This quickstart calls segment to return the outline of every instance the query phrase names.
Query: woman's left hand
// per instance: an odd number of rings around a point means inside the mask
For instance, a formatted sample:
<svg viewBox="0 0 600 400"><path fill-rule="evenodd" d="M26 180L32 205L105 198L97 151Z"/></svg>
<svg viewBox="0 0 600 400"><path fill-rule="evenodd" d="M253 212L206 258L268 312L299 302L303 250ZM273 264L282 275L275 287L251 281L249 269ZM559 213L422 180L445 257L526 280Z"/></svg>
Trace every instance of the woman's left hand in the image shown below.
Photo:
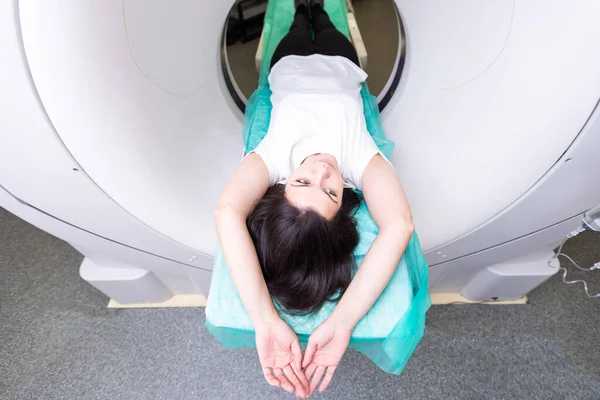
<svg viewBox="0 0 600 400"><path fill-rule="evenodd" d="M352 331L342 326L331 319L328 319L315 329L310 336L306 350L304 354L302 365L305 370L306 379L310 381L310 395L312 395L323 375L325 376L319 388L319 392L323 392L327 388L333 377L334 373L348 346Z"/></svg>

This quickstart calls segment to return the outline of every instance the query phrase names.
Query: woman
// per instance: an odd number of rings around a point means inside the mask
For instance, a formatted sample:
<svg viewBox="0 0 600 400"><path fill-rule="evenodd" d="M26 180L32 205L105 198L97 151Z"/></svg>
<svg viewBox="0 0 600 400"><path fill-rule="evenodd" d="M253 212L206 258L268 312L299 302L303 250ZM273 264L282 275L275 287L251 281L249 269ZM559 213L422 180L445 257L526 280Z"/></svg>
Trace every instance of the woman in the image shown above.
<svg viewBox="0 0 600 400"><path fill-rule="evenodd" d="M402 188L394 169L380 152L367 131L360 94L361 84L368 75L360 68L357 55L350 41L334 27L323 8L323 0L313 0L309 8L305 0L296 0L296 11L293 24L274 52L269 79L273 104L269 131L258 147L241 161L220 198L215 215L218 235L230 273L255 329L257 350L266 381L304 398L310 396L324 375L319 391L326 389L348 345L353 329L377 299L391 278L413 232L412 216ZM329 318L313 331L303 356L295 332L280 318L270 296L287 312L315 311L326 301L339 300ZM361 189L379 232L356 275L350 280L353 263L352 252L359 239L351 213L360 201L352 188ZM313 41L310 30L311 21L315 36Z"/></svg>

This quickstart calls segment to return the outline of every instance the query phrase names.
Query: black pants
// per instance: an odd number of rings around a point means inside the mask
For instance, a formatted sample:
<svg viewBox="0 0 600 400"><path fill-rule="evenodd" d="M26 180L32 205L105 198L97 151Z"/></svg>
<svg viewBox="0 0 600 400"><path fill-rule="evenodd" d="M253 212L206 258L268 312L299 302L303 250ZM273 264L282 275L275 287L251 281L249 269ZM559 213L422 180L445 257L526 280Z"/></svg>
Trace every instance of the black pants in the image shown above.
<svg viewBox="0 0 600 400"><path fill-rule="evenodd" d="M313 54L319 54L331 56L341 56L347 58L359 66L358 56L351 42L340 32L335 28L326 12L319 6L312 8L312 26L315 33L315 37L313 41L310 29L310 22L308 10L304 5L297 8L293 22L288 33L281 41L276 48L272 57L271 64L271 68L282 58L289 55L307 56Z"/></svg>

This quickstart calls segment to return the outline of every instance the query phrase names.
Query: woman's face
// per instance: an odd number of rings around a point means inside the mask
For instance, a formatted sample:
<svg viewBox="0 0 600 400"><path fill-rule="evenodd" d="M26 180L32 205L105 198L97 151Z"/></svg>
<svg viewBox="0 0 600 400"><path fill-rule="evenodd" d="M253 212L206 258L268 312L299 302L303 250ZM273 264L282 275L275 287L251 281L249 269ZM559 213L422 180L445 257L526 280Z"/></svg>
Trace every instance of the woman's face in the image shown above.
<svg viewBox="0 0 600 400"><path fill-rule="evenodd" d="M333 218L341 206L343 193L343 179L335 157L328 154L322 153L307 157L294 172L288 182L285 189L285 195L288 201L296 207L303 209L311 209L317 212L324 217L329 220Z"/></svg>

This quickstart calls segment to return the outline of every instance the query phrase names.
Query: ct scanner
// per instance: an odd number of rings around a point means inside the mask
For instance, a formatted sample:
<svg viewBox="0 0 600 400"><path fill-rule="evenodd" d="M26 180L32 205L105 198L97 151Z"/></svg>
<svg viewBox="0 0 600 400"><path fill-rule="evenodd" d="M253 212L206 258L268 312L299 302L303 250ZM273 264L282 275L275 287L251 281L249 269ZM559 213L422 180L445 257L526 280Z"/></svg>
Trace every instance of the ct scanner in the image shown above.
<svg viewBox="0 0 600 400"><path fill-rule="evenodd" d="M220 62L221 35L232 1L184 0L62 0L48 1L17 0L0 2L0 47L2 54L0 81L0 206L72 245L85 256L80 272L83 278L119 302L163 301L175 294L207 294L217 241L212 215L219 195L241 156L242 115L226 87ZM594 0L562 1L395 0L404 27L406 48L399 84L381 115L388 136L396 142L394 162L409 198L430 271L430 292L458 292L473 300L520 298L557 271L546 266L555 244L580 225L582 213L600 203L600 181L595 178L600 170L600 23L600 3Z"/></svg>

